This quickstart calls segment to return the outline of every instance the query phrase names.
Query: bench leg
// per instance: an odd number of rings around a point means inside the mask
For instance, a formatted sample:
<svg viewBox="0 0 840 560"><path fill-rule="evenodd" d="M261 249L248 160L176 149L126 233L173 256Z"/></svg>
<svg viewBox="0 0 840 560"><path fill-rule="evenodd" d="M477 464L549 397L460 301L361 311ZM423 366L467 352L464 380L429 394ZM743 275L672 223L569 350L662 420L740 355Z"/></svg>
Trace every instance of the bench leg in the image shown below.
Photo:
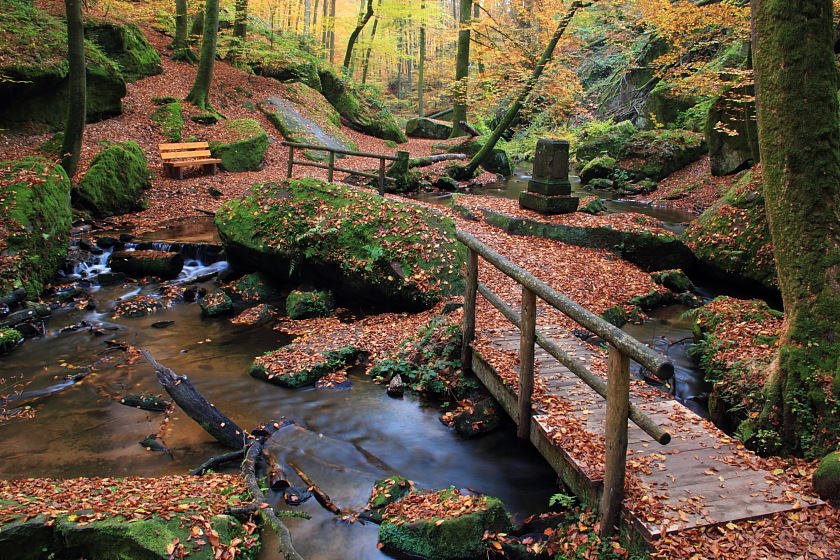
<svg viewBox="0 0 840 560"><path fill-rule="evenodd" d="M210 164L203 164L203 170L205 175L210 175L215 176L217 173L217 164L213 163L208 163Z"/></svg>

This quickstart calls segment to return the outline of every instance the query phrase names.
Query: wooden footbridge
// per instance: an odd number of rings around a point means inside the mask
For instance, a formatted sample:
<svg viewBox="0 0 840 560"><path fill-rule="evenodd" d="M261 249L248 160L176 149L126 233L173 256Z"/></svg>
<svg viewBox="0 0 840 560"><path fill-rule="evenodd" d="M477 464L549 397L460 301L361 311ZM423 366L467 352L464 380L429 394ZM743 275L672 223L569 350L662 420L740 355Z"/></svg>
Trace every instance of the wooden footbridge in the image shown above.
<svg viewBox="0 0 840 560"><path fill-rule="evenodd" d="M668 396L641 382L630 381L629 364L630 358L664 381L673 374L673 366L664 358L551 288L465 232L458 231L458 239L468 247L463 358L517 424L519 436L530 440L557 472L561 481L587 504L600 504L602 537L610 535L620 523L626 523L651 543L667 532L756 518L811 505L803 497L792 493L769 472L758 467L758 459L737 442ZM559 329L542 326L537 332L537 297L610 344L606 379L586 366L602 359L602 352ZM479 256L522 286L521 306L516 310L478 281ZM484 333L475 326L478 293L511 322L510 328ZM515 355L512 361L498 357Z"/></svg>

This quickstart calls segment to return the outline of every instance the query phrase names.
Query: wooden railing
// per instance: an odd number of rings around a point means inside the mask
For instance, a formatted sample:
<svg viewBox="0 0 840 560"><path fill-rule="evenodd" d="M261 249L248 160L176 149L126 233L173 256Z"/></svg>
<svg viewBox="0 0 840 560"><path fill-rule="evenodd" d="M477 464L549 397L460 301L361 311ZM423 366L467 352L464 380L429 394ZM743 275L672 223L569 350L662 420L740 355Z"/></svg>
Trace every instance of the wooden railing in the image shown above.
<svg viewBox="0 0 840 560"><path fill-rule="evenodd" d="M335 171L344 172L378 180L379 195L384 195L385 189L385 182L392 179L385 176L385 161L395 161L408 160L410 154L406 151L398 151L396 156L360 152L338 149L324 146L298 143L284 141L280 144L289 147L287 170L287 178L292 178L293 165L309 166L328 170L328 182L332 182ZM379 159L379 172L375 174L336 166L335 161L336 154ZM295 149L303 150L328 152L328 163L326 164L305 160L294 160L294 153Z"/></svg>
<svg viewBox="0 0 840 560"><path fill-rule="evenodd" d="M530 437L535 345L538 344L606 400L606 418L605 435L606 445L605 468L601 506L601 535L607 536L611 534L618 521L623 497L628 439L628 418L662 445L670 442L670 434L629 401L629 358L633 359L662 380L670 378L674 371L672 363L619 329L592 313L514 264L466 232L458 230L456 236L468 249L466 268L465 310L463 330L462 364L464 368L472 368L472 353L471 344L475 337L476 299L478 292L493 305L512 323L520 329L518 416L518 436L526 439ZM587 369L585 365L561 349L555 342L536 330L536 296L609 343L608 379L606 383ZM521 313L517 312L478 280L478 259L479 255L522 286Z"/></svg>

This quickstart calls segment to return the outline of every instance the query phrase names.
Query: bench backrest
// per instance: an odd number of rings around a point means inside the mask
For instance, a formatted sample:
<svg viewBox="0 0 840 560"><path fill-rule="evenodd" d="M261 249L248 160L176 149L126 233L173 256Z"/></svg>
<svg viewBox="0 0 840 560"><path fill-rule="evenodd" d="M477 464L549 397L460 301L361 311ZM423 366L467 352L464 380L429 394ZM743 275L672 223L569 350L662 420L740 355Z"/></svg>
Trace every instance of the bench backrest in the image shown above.
<svg viewBox="0 0 840 560"><path fill-rule="evenodd" d="M179 159L197 157L209 157L211 154L209 150L209 145L206 141L204 142L170 143L159 144L159 148L161 157L164 161L174 159Z"/></svg>

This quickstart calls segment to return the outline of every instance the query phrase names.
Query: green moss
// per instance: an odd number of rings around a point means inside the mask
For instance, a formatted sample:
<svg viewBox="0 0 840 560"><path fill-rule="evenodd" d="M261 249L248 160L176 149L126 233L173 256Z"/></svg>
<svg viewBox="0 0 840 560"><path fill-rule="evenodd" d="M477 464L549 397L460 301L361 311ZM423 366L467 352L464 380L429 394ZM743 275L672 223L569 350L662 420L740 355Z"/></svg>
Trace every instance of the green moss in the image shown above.
<svg viewBox="0 0 840 560"><path fill-rule="evenodd" d="M15 348L23 339L22 334L14 328L6 327L2 327L0 330L0 354L8 352Z"/></svg>
<svg viewBox="0 0 840 560"><path fill-rule="evenodd" d="M214 290L203 297L198 301L204 315L213 318L233 314L233 301L226 293L220 290Z"/></svg>
<svg viewBox="0 0 840 560"><path fill-rule="evenodd" d="M0 262L0 293L10 293L18 288L25 288L29 297L36 299L58 271L67 255L71 222L70 195L70 182L63 169L39 157L28 157L20 160L0 163L0 198L4 199L0 211L0 223L7 232L0 241L4 254Z"/></svg>
<svg viewBox="0 0 840 560"><path fill-rule="evenodd" d="M287 277L291 274L330 281L330 289L339 295L375 299L413 308L423 308L461 289L460 261L452 222L432 212L415 206L393 202L368 192L325 183L315 178L283 183L266 183L253 186L249 193L223 206L217 213L215 222L232 261L246 268L262 270L277 277Z"/></svg>
<svg viewBox="0 0 840 560"><path fill-rule="evenodd" d="M217 125L224 130L224 136L227 140L223 142L217 141L210 141L210 149L214 157L222 159L221 165L225 170L233 172L254 171L261 169L266 151L268 147L268 135L254 119L239 119L237 120L226 120Z"/></svg>
<svg viewBox="0 0 840 560"><path fill-rule="evenodd" d="M513 174L513 165L506 150L506 145L505 141L500 139L492 151L486 157L480 166L490 172L505 176L509 176ZM453 146L447 149L447 153L464 153L471 157L475 155L485 145L490 136L479 136Z"/></svg>
<svg viewBox="0 0 840 560"><path fill-rule="evenodd" d="M268 352L257 358L251 366L249 372L251 376L287 388L297 388L313 384L321 378L344 368L358 359L362 351L350 346L342 347L334 350L317 352L313 354L309 364L304 367L296 366L289 367L289 363L297 357L301 351L299 343L292 343L278 350Z"/></svg>
<svg viewBox="0 0 840 560"><path fill-rule="evenodd" d="M105 53L108 57L117 62L126 80L131 82L163 72L160 56L144 36L141 30L135 23L123 23L101 19L93 19L87 18L85 22L85 37L97 44Z"/></svg>
<svg viewBox="0 0 840 560"><path fill-rule="evenodd" d="M96 217L106 217L146 208L147 203L144 199L144 191L151 186L152 175L147 164L145 154L135 141L127 141L107 148L94 157L87 172L74 191L74 200L87 209Z"/></svg>
<svg viewBox="0 0 840 560"><path fill-rule="evenodd" d="M821 498L828 500L836 500L840 499L840 451L834 451L826 456L821 460L817 469L813 475L813 482L814 490L819 494Z"/></svg>
<svg viewBox="0 0 840 560"><path fill-rule="evenodd" d="M162 105L155 110L150 116L151 120L159 124L164 137L170 142L179 142L181 139L184 123L182 115L182 107L181 103L176 101Z"/></svg>
<svg viewBox="0 0 840 560"><path fill-rule="evenodd" d="M232 299L249 303L254 303L279 298L281 294L281 292L273 278L262 272L256 272L251 274L247 274L225 286L224 289Z"/></svg>
<svg viewBox="0 0 840 560"><path fill-rule="evenodd" d="M335 304L332 293L328 291L324 292L320 291L303 292L295 290L290 293L286 301L286 311L290 319L294 320L298 320L316 317L325 317L330 316L333 312Z"/></svg>

